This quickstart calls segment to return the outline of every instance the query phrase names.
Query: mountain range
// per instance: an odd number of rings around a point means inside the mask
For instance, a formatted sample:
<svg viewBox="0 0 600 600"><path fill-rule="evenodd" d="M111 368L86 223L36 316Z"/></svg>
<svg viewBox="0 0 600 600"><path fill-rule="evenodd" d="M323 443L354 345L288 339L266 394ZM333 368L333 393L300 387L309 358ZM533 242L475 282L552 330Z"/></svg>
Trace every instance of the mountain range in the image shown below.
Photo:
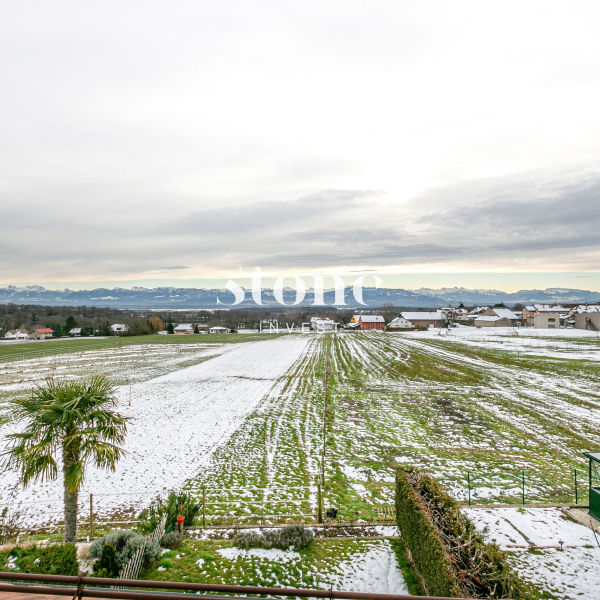
<svg viewBox="0 0 600 600"><path fill-rule="evenodd" d="M0 303L35 304L47 306L91 306L134 309L225 308L233 302L233 294L223 289L161 287L153 288L134 287L130 289L120 288L99 288L91 290L49 290L37 285L23 287L9 286L0 289ZM470 289L458 288L422 288L414 290L383 288L363 288L363 299L367 306L374 308L388 303L400 307L440 308L444 306L456 306L462 303L466 306L484 306L503 302L510 306L519 303L600 303L600 292L567 288L550 288L543 290L523 290L511 293L490 289ZM279 306L273 294L273 290L263 288L262 297L264 306ZM352 294L352 286L345 288L346 307L361 307ZM296 291L290 288L284 288L283 295L285 302L290 305L295 301ZM249 290L238 308L256 307ZM301 306L311 306L314 301L313 290L308 290ZM333 306L335 291L325 291L325 303Z"/></svg>

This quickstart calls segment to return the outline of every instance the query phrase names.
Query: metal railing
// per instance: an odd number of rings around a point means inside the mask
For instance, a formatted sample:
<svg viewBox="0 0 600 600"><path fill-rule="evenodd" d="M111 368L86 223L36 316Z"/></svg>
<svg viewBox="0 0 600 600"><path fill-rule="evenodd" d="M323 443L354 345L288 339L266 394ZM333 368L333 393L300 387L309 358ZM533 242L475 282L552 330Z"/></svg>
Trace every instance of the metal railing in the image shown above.
<svg viewBox="0 0 600 600"><path fill-rule="evenodd" d="M0 583L0 592L65 596L80 600L84 598L99 598L119 600L190 600L190 593L212 593L203 597L242 600L250 595L257 595L348 600L413 600L415 596L405 595L352 592L326 590L282 588L177 582L126 580L108 578L86 577L81 573L77 576L46 575L8 572L0 572L0 582L4 580L13 581L17 583ZM420 600L451 600L447 597L419 596ZM100 586L114 586L124 586L128 588L143 588L139 590L118 590ZM32 585L24 582L35 582L43 585ZM159 590L159 592L148 592L148 590ZM473 600L464 598L459 600Z"/></svg>

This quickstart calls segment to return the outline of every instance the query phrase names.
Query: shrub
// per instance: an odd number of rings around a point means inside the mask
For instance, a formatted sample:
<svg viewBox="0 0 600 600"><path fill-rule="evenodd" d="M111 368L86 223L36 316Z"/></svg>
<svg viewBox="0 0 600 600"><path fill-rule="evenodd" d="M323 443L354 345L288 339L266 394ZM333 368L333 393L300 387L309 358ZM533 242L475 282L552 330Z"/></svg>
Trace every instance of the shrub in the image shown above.
<svg viewBox="0 0 600 600"><path fill-rule="evenodd" d="M420 578L426 593L438 596L484 598L508 598L520 600L530 597L519 578L511 571L501 550L494 544L487 544L474 526L462 512L458 503L447 495L440 484L433 478L411 468L398 468L396 478L396 518L408 556Z"/></svg>
<svg viewBox="0 0 600 600"><path fill-rule="evenodd" d="M185 518L184 525L191 525L195 517L200 513L201 507L194 498L190 497L187 493L170 491L166 499L158 497L152 501L149 507L140 513L139 518L138 530L143 533L148 534L154 531L165 514L167 515L165 530L166 534L177 529L176 519L182 504Z"/></svg>
<svg viewBox="0 0 600 600"><path fill-rule="evenodd" d="M237 547L242 549L247 550L251 548L257 548L272 547L265 545L265 539L263 535L259 533L252 531L243 531L235 534L233 544Z"/></svg>
<svg viewBox="0 0 600 600"><path fill-rule="evenodd" d="M173 531L163 535L160 541L160 545L164 548L174 549L180 547L182 543L185 538L177 532Z"/></svg>
<svg viewBox="0 0 600 600"><path fill-rule="evenodd" d="M274 548L285 550L292 548L296 550L307 547L314 540L314 534L300 525L292 525L276 530L268 530L263 533L259 533L252 531L245 531L237 533L234 538L233 542L236 547L247 550L251 548L263 548L267 549Z"/></svg>
<svg viewBox="0 0 600 600"><path fill-rule="evenodd" d="M97 577L118 577L120 570L118 561L116 548L110 543L103 544L101 555L95 562L93 566L93 575Z"/></svg>
<svg viewBox="0 0 600 600"><path fill-rule="evenodd" d="M300 525L291 525L279 530L279 538L274 546L283 549L293 548L296 549L301 549L306 547L314 540L314 534L309 530Z"/></svg>
<svg viewBox="0 0 600 600"><path fill-rule="evenodd" d="M77 550L75 544L66 544L54 545L40 550L39 555L33 562L31 566L30 571L35 573L53 575L63 575L76 576L79 572L79 565L77 559Z"/></svg>
<svg viewBox="0 0 600 600"><path fill-rule="evenodd" d="M139 548L145 543L144 557L142 567L145 568L150 565L160 557L160 548L157 542L152 542L146 537L136 532L128 530L110 533L96 540L91 544L89 552L90 558L98 560L101 558L104 546L110 543L115 549L118 563L120 570L128 562Z"/></svg>

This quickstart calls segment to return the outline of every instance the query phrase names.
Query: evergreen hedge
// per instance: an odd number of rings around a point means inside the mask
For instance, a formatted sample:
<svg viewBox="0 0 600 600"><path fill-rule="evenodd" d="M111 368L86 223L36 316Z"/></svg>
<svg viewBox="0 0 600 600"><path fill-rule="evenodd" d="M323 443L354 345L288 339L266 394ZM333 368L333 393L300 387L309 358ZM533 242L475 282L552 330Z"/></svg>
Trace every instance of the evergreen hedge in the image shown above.
<svg viewBox="0 0 600 600"><path fill-rule="evenodd" d="M494 544L487 543L460 509L458 503L446 494L437 480L411 467L399 467L396 474L396 518L409 559L426 593L434 596L485 598L508 598L514 600L528 600L532 597L523 584L507 564L504 553Z"/></svg>

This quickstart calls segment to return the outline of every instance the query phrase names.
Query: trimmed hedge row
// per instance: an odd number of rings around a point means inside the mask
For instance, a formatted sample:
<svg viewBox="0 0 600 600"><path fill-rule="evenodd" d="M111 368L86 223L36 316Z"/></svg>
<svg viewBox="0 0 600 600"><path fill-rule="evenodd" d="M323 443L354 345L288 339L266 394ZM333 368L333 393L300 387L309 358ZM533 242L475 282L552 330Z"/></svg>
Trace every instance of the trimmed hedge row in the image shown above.
<svg viewBox="0 0 600 600"><path fill-rule="evenodd" d="M427 595L480 598L509 598L515 600L528 600L532 597L507 564L503 552L494 544L487 544L469 520L462 512L458 503L447 495L440 484L433 478L409 467L399 467L396 474L396 518L408 556Z"/></svg>

